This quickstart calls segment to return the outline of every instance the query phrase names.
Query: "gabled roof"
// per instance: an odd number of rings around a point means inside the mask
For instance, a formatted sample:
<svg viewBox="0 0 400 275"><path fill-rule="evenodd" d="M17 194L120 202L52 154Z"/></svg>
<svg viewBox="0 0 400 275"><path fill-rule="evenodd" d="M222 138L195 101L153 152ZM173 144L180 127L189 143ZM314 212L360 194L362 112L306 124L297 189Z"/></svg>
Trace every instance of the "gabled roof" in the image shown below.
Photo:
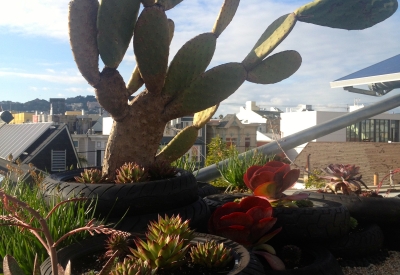
<svg viewBox="0 0 400 275"><path fill-rule="evenodd" d="M243 128L244 126L236 116L235 114L227 114L219 123L217 127L220 128L228 128L234 126L236 126L240 128Z"/></svg>
<svg viewBox="0 0 400 275"><path fill-rule="evenodd" d="M48 123L40 123L18 124L7 124L3 125L0 129L0 158L7 160L9 155L12 154L13 160L14 161L29 147L54 124L50 122Z"/></svg>
<svg viewBox="0 0 400 275"><path fill-rule="evenodd" d="M400 54L365 68L331 82L330 83L331 88L335 88L351 86L368 84L385 82L398 81L400 80Z"/></svg>

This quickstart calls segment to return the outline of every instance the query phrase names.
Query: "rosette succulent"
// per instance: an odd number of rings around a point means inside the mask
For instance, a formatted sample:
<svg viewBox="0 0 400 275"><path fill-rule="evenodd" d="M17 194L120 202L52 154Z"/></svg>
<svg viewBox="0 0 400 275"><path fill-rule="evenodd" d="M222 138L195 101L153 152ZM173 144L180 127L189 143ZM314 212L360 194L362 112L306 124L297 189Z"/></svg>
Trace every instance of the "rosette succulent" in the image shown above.
<svg viewBox="0 0 400 275"><path fill-rule="evenodd" d="M84 170L81 174L81 176L74 177L77 182L84 183L98 183L104 180L101 170L93 168L91 169L84 169Z"/></svg>
<svg viewBox="0 0 400 275"><path fill-rule="evenodd" d="M348 164L345 165L341 164L330 164L325 169L321 169L329 176L322 176L319 178L324 179L329 181L325 187L325 191L331 190L335 193L340 190L344 194L348 195L353 194L361 194L361 185L363 185L366 189L370 189L366 185L361 179L362 175L357 176L359 173L359 166Z"/></svg>
<svg viewBox="0 0 400 275"><path fill-rule="evenodd" d="M248 188L253 191L255 196L263 196L267 198L271 201L285 201L290 203L290 201L301 199L304 199L308 196L305 194L301 194L289 196L286 196L283 192L294 185L298 179L300 174L300 169L291 169L289 164L277 161L271 161L262 166L256 165L249 167L243 177L245 183ZM296 205L292 204L290 205L294 206Z"/></svg>
<svg viewBox="0 0 400 275"><path fill-rule="evenodd" d="M128 162L129 163L124 163L120 168L116 170L116 178L115 182L118 183L125 183L138 182L147 180L148 174L146 170L142 167L136 163Z"/></svg>
<svg viewBox="0 0 400 275"><path fill-rule="evenodd" d="M196 246L192 246L189 253L193 263L211 268L225 267L232 259L231 249L226 247L223 243L218 243L213 240L203 243L199 243L198 242Z"/></svg>
<svg viewBox="0 0 400 275"><path fill-rule="evenodd" d="M172 215L170 218L166 214L165 218L158 216L158 222L151 221L149 225L148 224L147 238L154 241L157 241L161 235L170 236L180 236L184 241L187 245L194 237L194 231L189 229L189 220L182 221L181 217Z"/></svg>
<svg viewBox="0 0 400 275"><path fill-rule="evenodd" d="M284 269L284 264L279 258L275 256L276 253L272 246L265 243L281 231L281 227L273 230L272 229L275 224L277 219L272 216L273 210L269 201L265 197L249 196L244 198L239 202L229 202L216 209L209 220L208 228L210 233L230 239L252 249L268 261L272 268L277 269Z"/></svg>

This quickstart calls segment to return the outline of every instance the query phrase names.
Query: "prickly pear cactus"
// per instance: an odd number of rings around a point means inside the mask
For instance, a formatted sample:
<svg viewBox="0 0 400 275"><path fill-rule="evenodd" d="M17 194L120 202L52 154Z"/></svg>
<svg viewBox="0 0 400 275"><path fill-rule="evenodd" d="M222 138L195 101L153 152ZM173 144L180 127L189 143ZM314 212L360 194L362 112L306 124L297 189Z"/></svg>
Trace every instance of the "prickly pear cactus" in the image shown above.
<svg viewBox="0 0 400 275"><path fill-rule="evenodd" d="M175 27L174 22L166 15L165 11L176 7L182 0L101 0L71 0L69 12L69 24L70 40L74 58L82 75L95 89L97 100L110 114L114 120L106 150L103 167L103 176L114 177L116 169L126 162L134 162L146 168L156 161L174 161L190 149L197 137L197 131L214 115L219 103L231 95L246 81L261 84L272 84L287 78L297 71L301 64L301 57L296 51L285 51L269 56L272 51L288 36L298 21L324 26L351 30L368 28L386 19L396 11L398 5L397 0L316 0L299 8L295 11L280 17L271 23L242 62L234 62L220 65L206 71L214 55L217 39L232 21L241 0L224 0L219 14L210 32L202 33L185 43L169 63L169 49ZM184 129L161 151L157 153L166 123L172 119L196 113L193 125ZM118 71L118 67L128 48L133 37L133 50L137 63L127 84ZM138 91L144 84L144 90L130 101L129 97ZM106 66L99 72L98 64L99 56Z"/></svg>

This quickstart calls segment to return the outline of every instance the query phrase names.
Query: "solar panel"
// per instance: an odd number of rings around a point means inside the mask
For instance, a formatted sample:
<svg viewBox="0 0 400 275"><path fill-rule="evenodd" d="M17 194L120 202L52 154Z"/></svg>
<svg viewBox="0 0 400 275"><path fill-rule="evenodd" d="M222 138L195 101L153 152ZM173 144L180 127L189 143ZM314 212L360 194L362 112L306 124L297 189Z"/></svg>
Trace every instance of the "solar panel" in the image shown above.
<svg viewBox="0 0 400 275"><path fill-rule="evenodd" d="M52 126L52 122L48 123L41 123L19 124L7 124L0 128L0 158L7 160L9 155L12 154L14 160L15 160L44 133Z"/></svg>
<svg viewBox="0 0 400 275"><path fill-rule="evenodd" d="M375 64L343 77L331 82L331 88L335 88L348 86L368 84L374 83L385 82L396 81L400 80L400 54L395 56Z"/></svg>

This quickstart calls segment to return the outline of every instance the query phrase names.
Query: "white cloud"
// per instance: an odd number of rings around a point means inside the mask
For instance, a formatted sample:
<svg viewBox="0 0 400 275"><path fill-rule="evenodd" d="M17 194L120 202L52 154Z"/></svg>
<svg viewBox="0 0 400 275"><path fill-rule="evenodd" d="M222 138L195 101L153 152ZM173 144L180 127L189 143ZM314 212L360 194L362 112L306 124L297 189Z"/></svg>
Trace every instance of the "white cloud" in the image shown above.
<svg viewBox="0 0 400 275"><path fill-rule="evenodd" d="M68 84L75 83L85 83L85 81L82 77L76 76L69 76L67 75L63 76L55 75L41 74L25 73L21 73L6 71L0 71L0 77L11 77L24 78L40 80L48 82Z"/></svg>

